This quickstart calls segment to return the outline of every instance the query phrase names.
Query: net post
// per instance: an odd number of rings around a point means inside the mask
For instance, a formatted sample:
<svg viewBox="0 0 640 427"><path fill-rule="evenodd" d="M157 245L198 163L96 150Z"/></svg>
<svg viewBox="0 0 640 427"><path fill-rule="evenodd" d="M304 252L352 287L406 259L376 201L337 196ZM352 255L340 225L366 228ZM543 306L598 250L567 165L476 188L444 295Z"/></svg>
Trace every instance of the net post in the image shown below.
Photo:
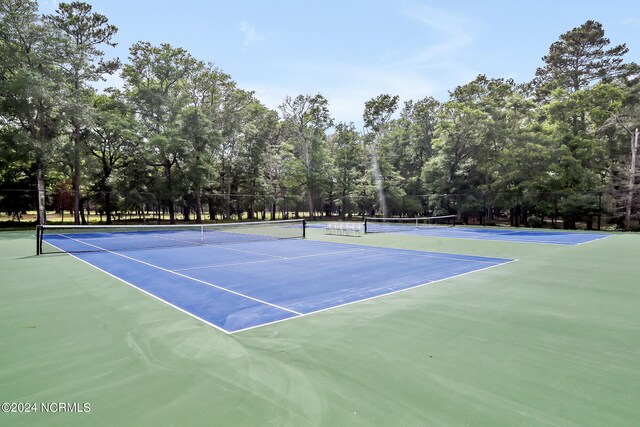
<svg viewBox="0 0 640 427"><path fill-rule="evenodd" d="M200 244L203 245L204 245L204 225L201 225L200 228Z"/></svg>
<svg viewBox="0 0 640 427"><path fill-rule="evenodd" d="M367 234L367 218L365 217L363 217L364 229L364 234Z"/></svg>
<svg viewBox="0 0 640 427"><path fill-rule="evenodd" d="M302 238L306 238L306 228L307 224L305 219L303 219L302 222Z"/></svg>
<svg viewBox="0 0 640 427"><path fill-rule="evenodd" d="M42 233L41 226L39 223L36 227L36 255L40 255L41 253L41 237Z"/></svg>

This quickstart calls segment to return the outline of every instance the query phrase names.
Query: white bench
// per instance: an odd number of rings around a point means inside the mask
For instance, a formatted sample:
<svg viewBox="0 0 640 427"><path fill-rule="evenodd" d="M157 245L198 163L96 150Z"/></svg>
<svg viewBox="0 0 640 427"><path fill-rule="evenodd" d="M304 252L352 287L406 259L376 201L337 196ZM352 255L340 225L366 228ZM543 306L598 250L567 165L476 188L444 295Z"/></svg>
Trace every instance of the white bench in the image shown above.
<svg viewBox="0 0 640 427"><path fill-rule="evenodd" d="M364 223L346 222L328 222L325 228L325 234L335 235L342 236L361 237L364 233Z"/></svg>

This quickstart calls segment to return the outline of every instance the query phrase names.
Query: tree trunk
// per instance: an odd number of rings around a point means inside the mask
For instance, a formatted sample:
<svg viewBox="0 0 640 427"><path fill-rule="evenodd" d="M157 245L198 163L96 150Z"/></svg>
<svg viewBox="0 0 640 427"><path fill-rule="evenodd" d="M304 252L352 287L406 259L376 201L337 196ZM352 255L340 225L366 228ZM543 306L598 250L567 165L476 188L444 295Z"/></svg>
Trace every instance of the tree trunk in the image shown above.
<svg viewBox="0 0 640 427"><path fill-rule="evenodd" d="M376 148L373 148L372 156L371 158L373 170L378 192L378 199L380 207L383 217L388 217L388 212L387 207L384 190L384 186L382 177L377 158Z"/></svg>
<svg viewBox="0 0 640 427"><path fill-rule="evenodd" d="M347 200L347 196L346 191L343 190L341 199L342 201L342 206L340 214L340 216L343 221L345 220L346 210Z"/></svg>
<svg viewBox="0 0 640 427"><path fill-rule="evenodd" d="M198 191L195 198L196 218L196 223L201 225L202 221L202 192L203 191L199 190Z"/></svg>
<svg viewBox="0 0 640 427"><path fill-rule="evenodd" d="M312 220L314 217L314 211L313 198L311 189L311 185L309 184L307 187L308 197L308 201L309 215Z"/></svg>
<svg viewBox="0 0 640 427"><path fill-rule="evenodd" d="M38 102L38 128L36 154L37 182L38 204L38 222L41 226L46 224L46 192L45 173L44 156L43 151L47 138L46 128L44 120L44 107L41 102Z"/></svg>
<svg viewBox="0 0 640 427"><path fill-rule="evenodd" d="M175 213L173 201L173 189L172 176L171 171L172 163L167 159L164 163L165 172L165 176L167 180L167 188L168 190L167 199L169 215L170 224L175 224Z"/></svg>
<svg viewBox="0 0 640 427"><path fill-rule="evenodd" d="M83 207L81 202L80 204L80 208L79 215L80 213L81 223L82 225L86 225L87 223L87 222L84 211L84 205Z"/></svg>
<svg viewBox="0 0 640 427"><path fill-rule="evenodd" d="M216 220L216 214L217 216L215 201L214 197L208 197L208 202L209 218L212 222Z"/></svg>
<svg viewBox="0 0 640 427"><path fill-rule="evenodd" d="M247 214L247 218L249 219L253 219L254 217L254 207L255 201L254 197L255 191L255 180L252 180L251 191L251 192L248 209Z"/></svg>
<svg viewBox="0 0 640 427"><path fill-rule="evenodd" d="M38 223L42 225L46 224L46 209L45 205L46 197L45 174L43 161L41 151L39 148L38 151L36 160L37 172L37 180L38 214Z"/></svg>
<svg viewBox="0 0 640 427"><path fill-rule="evenodd" d="M227 184L226 203L227 204L226 209L226 218L229 219L231 218L231 182L230 180Z"/></svg>
<svg viewBox="0 0 640 427"><path fill-rule="evenodd" d="M632 211L632 207L635 187L635 180L636 176L637 154L639 139L639 130L637 127L631 139L631 157L630 174L629 178L627 200L625 212L625 230L628 231L630 230L630 224Z"/></svg>
<svg viewBox="0 0 640 427"><path fill-rule="evenodd" d="M80 211L81 207L80 180L80 139L79 126L74 124L74 132L73 136L74 140L74 149L73 172L73 176L72 183L73 181L74 201L73 207L74 213L74 224L77 225L81 223L80 217L81 213Z"/></svg>
<svg viewBox="0 0 640 427"><path fill-rule="evenodd" d="M112 209L111 204L111 192L112 191L108 190L105 193L105 202L106 218L106 222L107 226L112 224L112 220L111 209Z"/></svg>
<svg viewBox="0 0 640 427"><path fill-rule="evenodd" d="M168 200L169 205L168 206L169 218L170 224L175 224L175 211L174 207L173 202L172 200Z"/></svg>

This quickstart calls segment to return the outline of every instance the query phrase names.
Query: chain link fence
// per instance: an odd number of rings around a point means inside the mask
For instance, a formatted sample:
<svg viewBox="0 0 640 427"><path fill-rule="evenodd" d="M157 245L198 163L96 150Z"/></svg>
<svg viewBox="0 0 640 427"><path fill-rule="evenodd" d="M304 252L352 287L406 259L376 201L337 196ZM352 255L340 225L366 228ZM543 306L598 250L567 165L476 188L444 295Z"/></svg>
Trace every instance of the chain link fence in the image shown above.
<svg viewBox="0 0 640 427"><path fill-rule="evenodd" d="M279 195L260 195L207 193L174 195L134 192L127 193L107 192L95 192L82 195L80 216L83 223L168 223L173 209L175 221L192 222L204 222L306 218L322 219L326 218L359 219L363 216L382 215L379 204L371 193L340 195L329 197L309 197L303 194ZM472 194L439 194L407 195L387 200L387 215L395 217L435 216L454 214L462 224L483 226L500 226L569 229L606 230L624 229L626 195L603 192L536 192L482 193ZM1 189L0 194L0 226L17 226L37 223L37 191L29 189ZM73 192L61 190L48 193L46 199L47 223L73 223ZM632 211L631 229L639 231L640 201L636 194Z"/></svg>

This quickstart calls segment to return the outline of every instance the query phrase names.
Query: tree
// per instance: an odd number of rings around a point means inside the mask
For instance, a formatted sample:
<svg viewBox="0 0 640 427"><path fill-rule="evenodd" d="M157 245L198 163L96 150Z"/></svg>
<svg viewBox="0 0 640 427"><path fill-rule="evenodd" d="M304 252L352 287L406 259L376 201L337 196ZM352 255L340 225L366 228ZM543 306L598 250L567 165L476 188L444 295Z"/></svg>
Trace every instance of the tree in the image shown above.
<svg viewBox="0 0 640 427"><path fill-rule="evenodd" d="M145 142L141 154L149 166L161 168L165 179L165 185L162 196L164 203L168 206L170 223L175 223L175 185L174 166L184 158L185 152L187 146L179 122L183 110L188 102L188 97L185 88L185 79L199 63L188 52L181 48L175 48L168 44L154 46L146 42L137 42L130 49L130 63L123 67L122 76L125 83L125 96L133 108L143 127L143 137Z"/></svg>
<svg viewBox="0 0 640 427"><path fill-rule="evenodd" d="M480 145L482 128L487 118L486 114L479 110L456 101L449 101L443 105L440 111L440 120L436 132L436 138L433 146L435 154L430 160L425 171L425 184L433 190L445 193L451 193L462 192L467 188L478 182L471 182L474 177L479 157L474 154Z"/></svg>
<svg viewBox="0 0 640 427"><path fill-rule="evenodd" d="M115 91L108 95L98 95L94 97L94 107L97 113L87 141L87 152L98 161L99 165L95 170L93 174L95 181L94 188L103 198L107 224L112 224L112 211L113 173L128 166L133 160L139 140L136 131L136 125L131 112L127 107L119 92Z"/></svg>
<svg viewBox="0 0 640 427"><path fill-rule="evenodd" d="M610 40L606 38L601 23L588 21L581 26L561 35L559 40L551 45L548 55L543 58L545 66L538 69L533 83L539 100L543 101L544 107L542 111L551 131L556 160L552 166L552 175L557 177L557 190L563 190L568 194L587 191L602 192L610 183L612 170L610 161L609 137L601 128L606 119L620 107L620 89L611 83L631 73L632 69L622 61L628 50L624 44L610 47ZM581 207L572 206L568 211L575 212L581 209L588 213L596 195L590 199L576 195L566 199L585 204ZM563 224L570 228L575 227L575 216ZM587 215L587 225L591 225L591 215Z"/></svg>
<svg viewBox="0 0 640 427"><path fill-rule="evenodd" d="M221 143L219 152L220 164L220 171L219 182L220 188L225 194L226 201L225 206L225 213L227 218L231 217L233 210L232 195L238 188L242 164L240 154L245 142L245 133L246 127L250 120L249 111L254 100L253 93L238 89L233 82L229 82L225 85L218 125L221 136Z"/></svg>
<svg viewBox="0 0 640 427"><path fill-rule="evenodd" d="M51 26L41 21L37 12L37 2L32 0L0 0L0 107L7 131L24 134L23 142L29 146L35 164L38 196L38 222L43 225L46 221L46 182L45 178L48 158L54 150L54 139L59 126L60 112L59 106L61 102L58 69L54 66L58 62L57 53L53 48L54 36Z"/></svg>
<svg viewBox="0 0 640 427"><path fill-rule="evenodd" d="M103 79L104 74L112 74L120 65L119 60L104 61L104 52L100 49L100 45L116 46L111 40L117 31L116 26L108 24L108 20L104 15L93 13L91 5L78 1L70 3L60 3L55 15L50 15L46 17L53 27L61 33L59 48L63 51L62 60L59 65L62 70L63 77L68 86L68 98L69 102L66 107L66 113L72 128L71 135L74 145L73 169L74 211L74 224L80 224L80 215L81 137L82 128L87 128L91 120L90 113L91 106L88 100L93 90L87 84Z"/></svg>
<svg viewBox="0 0 640 427"><path fill-rule="evenodd" d="M239 188L243 194L248 194L248 199L244 205L249 219L253 218L256 207L255 195L261 193L266 189L265 174L265 163L269 144L278 139L278 120L276 112L268 109L254 99L248 106L247 115L248 120L244 128L244 140L239 152Z"/></svg>
<svg viewBox="0 0 640 427"><path fill-rule="evenodd" d="M229 76L223 73L211 64L198 63L187 77L185 87L189 101L181 119L187 147L185 154L184 168L188 191L194 197L197 223L202 223L202 199L205 188L210 187L215 180L215 176L218 172L219 164L217 156L221 142L221 136L218 127L224 89L230 80ZM210 203L210 214L212 209L212 203ZM216 216L212 213L211 218Z"/></svg>
<svg viewBox="0 0 640 427"><path fill-rule="evenodd" d="M17 132L13 129L0 125L0 165L0 212L6 212L14 220L20 221L22 217L22 212L33 208L33 199L29 196L34 188L36 171L29 155L29 144L25 143L26 134L22 132Z"/></svg>
<svg viewBox="0 0 640 427"><path fill-rule="evenodd" d="M597 81L612 79L625 69L622 64L623 56L629 51L624 44L615 46L607 49L610 41L605 35L602 25L598 22L590 20L582 25L562 34L559 40L550 45L549 54L542 58L546 66L537 69L534 82L541 94L548 95L555 88L564 88L572 92L576 92L591 85Z"/></svg>
<svg viewBox="0 0 640 427"><path fill-rule="evenodd" d="M631 153L630 170L625 211L625 230L630 231L630 223L635 190L636 183L637 163L637 155L639 148L640 132L638 128L636 128L631 139Z"/></svg>
<svg viewBox="0 0 640 427"><path fill-rule="evenodd" d="M308 200L309 213L312 218L315 214L314 198L322 186L324 167L327 155L326 150L326 130L332 125L333 121L329 114L328 101L320 94L313 95L300 95L295 98L287 97L280 107L284 123L284 134L294 148L294 152L301 166L302 170L300 175L301 183L305 186Z"/></svg>
<svg viewBox="0 0 640 427"><path fill-rule="evenodd" d="M623 202L625 209L624 219L623 224L626 231L630 231L630 222L633 211L636 188L637 187L636 180L638 165L638 156L640 133L638 129L640 125L640 109L637 102L640 91L640 85L636 82L627 92L623 106L619 114L614 114L608 119L608 124L621 127L624 131L620 140L630 140L630 150L623 145L618 156L622 161L618 161L626 171L619 171L622 179L626 174L627 181L624 183L619 183L618 188L622 189L626 186L626 194ZM614 157L611 162L619 160ZM623 159L629 158L628 163ZM613 171L614 175L618 171Z"/></svg>
<svg viewBox="0 0 640 427"><path fill-rule="evenodd" d="M371 160L372 170L378 191L378 200L384 217L388 217L388 212L385 191L385 182L379 160L381 142L384 138L387 130L387 124L398 105L399 97L386 94L382 94L366 102L363 116L365 128L369 130L365 138L368 150ZM393 172L391 167L387 169L389 177ZM387 184L391 183L388 179Z"/></svg>
<svg viewBox="0 0 640 427"><path fill-rule="evenodd" d="M427 97L417 101L407 101L404 106L401 116L400 124L405 128L405 138L407 142L406 146L400 149L397 156L399 162L398 167L402 168L404 174L406 171L407 177L418 175L423 165L433 154L433 142L435 129L437 122L437 112L440 106L440 102L431 97Z"/></svg>
<svg viewBox="0 0 640 427"><path fill-rule="evenodd" d="M281 208L284 218L286 211L287 177L292 174L291 169L295 161L295 157L293 153L293 146L284 141L281 135L282 129L282 123L277 123L276 126L274 137L268 141L265 151L264 167L264 178L269 198L270 206L270 219L275 221L277 214L278 201L282 200Z"/></svg>
<svg viewBox="0 0 640 427"><path fill-rule="evenodd" d="M330 140L331 151L334 159L336 191L338 191L340 212L341 218L344 220L347 213L351 214L351 207L353 204L354 193L360 184L365 173L365 167L364 154L360 136L352 124L339 123L336 127L336 131Z"/></svg>

